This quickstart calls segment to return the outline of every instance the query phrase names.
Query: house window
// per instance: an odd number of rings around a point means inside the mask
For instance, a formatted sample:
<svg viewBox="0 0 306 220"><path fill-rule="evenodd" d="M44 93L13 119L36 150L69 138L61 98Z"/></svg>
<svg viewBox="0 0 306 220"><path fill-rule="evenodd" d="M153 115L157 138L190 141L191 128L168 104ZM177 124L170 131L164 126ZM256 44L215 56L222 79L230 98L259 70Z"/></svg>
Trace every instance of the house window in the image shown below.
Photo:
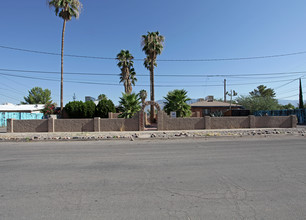
<svg viewBox="0 0 306 220"><path fill-rule="evenodd" d="M203 109L203 113L202 111L203 115L209 115L210 113L210 109Z"/></svg>

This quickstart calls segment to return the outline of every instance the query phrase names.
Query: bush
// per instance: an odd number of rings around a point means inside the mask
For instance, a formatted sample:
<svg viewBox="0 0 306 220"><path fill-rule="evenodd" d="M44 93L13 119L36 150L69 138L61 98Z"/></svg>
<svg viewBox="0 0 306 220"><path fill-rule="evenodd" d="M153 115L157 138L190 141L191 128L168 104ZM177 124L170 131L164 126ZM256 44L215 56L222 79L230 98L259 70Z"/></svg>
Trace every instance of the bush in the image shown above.
<svg viewBox="0 0 306 220"><path fill-rule="evenodd" d="M84 106L84 113L83 117L86 118L93 118L95 114L96 106L94 102L92 101L88 101L83 104Z"/></svg>
<svg viewBox="0 0 306 220"><path fill-rule="evenodd" d="M65 108L65 110L71 119L72 118L84 118L84 103L81 101L72 101L74 102L70 102L66 104L64 110Z"/></svg>
<svg viewBox="0 0 306 220"><path fill-rule="evenodd" d="M120 103L119 109L122 113L117 117L122 118L132 118L137 112L141 110L141 104L140 106L141 100L140 102L139 94L132 93L130 94L122 93L122 97L120 97L119 105Z"/></svg>
<svg viewBox="0 0 306 220"><path fill-rule="evenodd" d="M41 112L45 115L50 115L55 113L55 109L56 105L57 104L49 102L45 104L44 109L41 110Z"/></svg>
<svg viewBox="0 0 306 220"><path fill-rule="evenodd" d="M116 109L114 104L111 100L101 99L103 100L99 101L98 105L96 106L95 113L95 117L108 118L108 113L111 112L115 113L116 111Z"/></svg>

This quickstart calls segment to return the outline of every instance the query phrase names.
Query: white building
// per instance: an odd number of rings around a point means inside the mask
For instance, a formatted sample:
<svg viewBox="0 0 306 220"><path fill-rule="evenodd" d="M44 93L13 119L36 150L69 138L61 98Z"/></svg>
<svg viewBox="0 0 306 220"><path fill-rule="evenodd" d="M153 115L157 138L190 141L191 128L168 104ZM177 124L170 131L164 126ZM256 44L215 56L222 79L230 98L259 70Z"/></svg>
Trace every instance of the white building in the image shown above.
<svg viewBox="0 0 306 220"><path fill-rule="evenodd" d="M42 109L44 109L45 104L17 104L17 105L10 103L6 103L2 105L0 105L0 112L18 112L35 113L40 113Z"/></svg>

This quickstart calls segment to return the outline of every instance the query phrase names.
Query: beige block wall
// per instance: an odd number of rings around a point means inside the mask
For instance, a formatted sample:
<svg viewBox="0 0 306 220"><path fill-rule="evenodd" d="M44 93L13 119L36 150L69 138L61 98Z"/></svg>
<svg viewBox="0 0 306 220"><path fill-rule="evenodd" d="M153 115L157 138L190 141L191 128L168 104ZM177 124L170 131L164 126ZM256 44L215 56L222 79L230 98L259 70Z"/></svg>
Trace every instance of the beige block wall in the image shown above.
<svg viewBox="0 0 306 220"><path fill-rule="evenodd" d="M297 118L294 116L272 116L256 117L252 116L246 117L223 117L177 118L170 118L165 112L158 112L158 130L185 130L208 129L223 129L246 128L287 128L296 127L297 123ZM121 131L137 131L140 129L139 118L139 113L130 119L101 119L97 118L93 119L65 119L21 120L16 120L8 119L7 132L76 132Z"/></svg>
<svg viewBox="0 0 306 220"><path fill-rule="evenodd" d="M210 129L227 129L244 128L249 128L250 126L248 117L211 117L211 120Z"/></svg>
<svg viewBox="0 0 306 220"><path fill-rule="evenodd" d="M48 121L47 119L44 119L40 120L13 120L13 132L48 132Z"/></svg>
<svg viewBox="0 0 306 220"><path fill-rule="evenodd" d="M92 119L59 119L55 120L54 121L54 131L57 132L93 132L94 130L94 120Z"/></svg>
<svg viewBox="0 0 306 220"><path fill-rule="evenodd" d="M116 119L100 119L100 131L138 131L139 127L138 122L138 118L122 119L124 118L118 118Z"/></svg>
<svg viewBox="0 0 306 220"><path fill-rule="evenodd" d="M160 113L158 117L162 119L163 120L158 120L158 123L163 123L162 125L158 125L159 128L162 128L158 130L191 130L204 129L205 127L205 122L203 117L196 118L192 117L186 118L170 118L167 114L163 112L161 115Z"/></svg>
<svg viewBox="0 0 306 220"><path fill-rule="evenodd" d="M270 116L272 117L266 116L262 116L264 117L256 117L255 123L255 127L258 128L288 128L293 127L292 125L292 119L293 121L295 117L287 116ZM295 124L294 122L295 126L294 127L296 127L296 122Z"/></svg>

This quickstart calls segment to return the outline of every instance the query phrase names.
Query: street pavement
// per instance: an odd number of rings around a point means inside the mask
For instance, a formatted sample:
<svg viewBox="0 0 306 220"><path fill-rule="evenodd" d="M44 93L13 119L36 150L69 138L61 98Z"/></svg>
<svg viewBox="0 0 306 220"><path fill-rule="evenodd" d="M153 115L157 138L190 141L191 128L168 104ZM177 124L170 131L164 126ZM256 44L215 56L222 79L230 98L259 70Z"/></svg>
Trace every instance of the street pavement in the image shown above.
<svg viewBox="0 0 306 220"><path fill-rule="evenodd" d="M71 219L75 220L108 219L153 219L184 219L188 220L201 219L252 219L263 220L276 219L281 220L306 219L306 141L305 137L279 137L275 138L238 138L159 140L116 141L72 142L0 142L0 220Z"/></svg>

